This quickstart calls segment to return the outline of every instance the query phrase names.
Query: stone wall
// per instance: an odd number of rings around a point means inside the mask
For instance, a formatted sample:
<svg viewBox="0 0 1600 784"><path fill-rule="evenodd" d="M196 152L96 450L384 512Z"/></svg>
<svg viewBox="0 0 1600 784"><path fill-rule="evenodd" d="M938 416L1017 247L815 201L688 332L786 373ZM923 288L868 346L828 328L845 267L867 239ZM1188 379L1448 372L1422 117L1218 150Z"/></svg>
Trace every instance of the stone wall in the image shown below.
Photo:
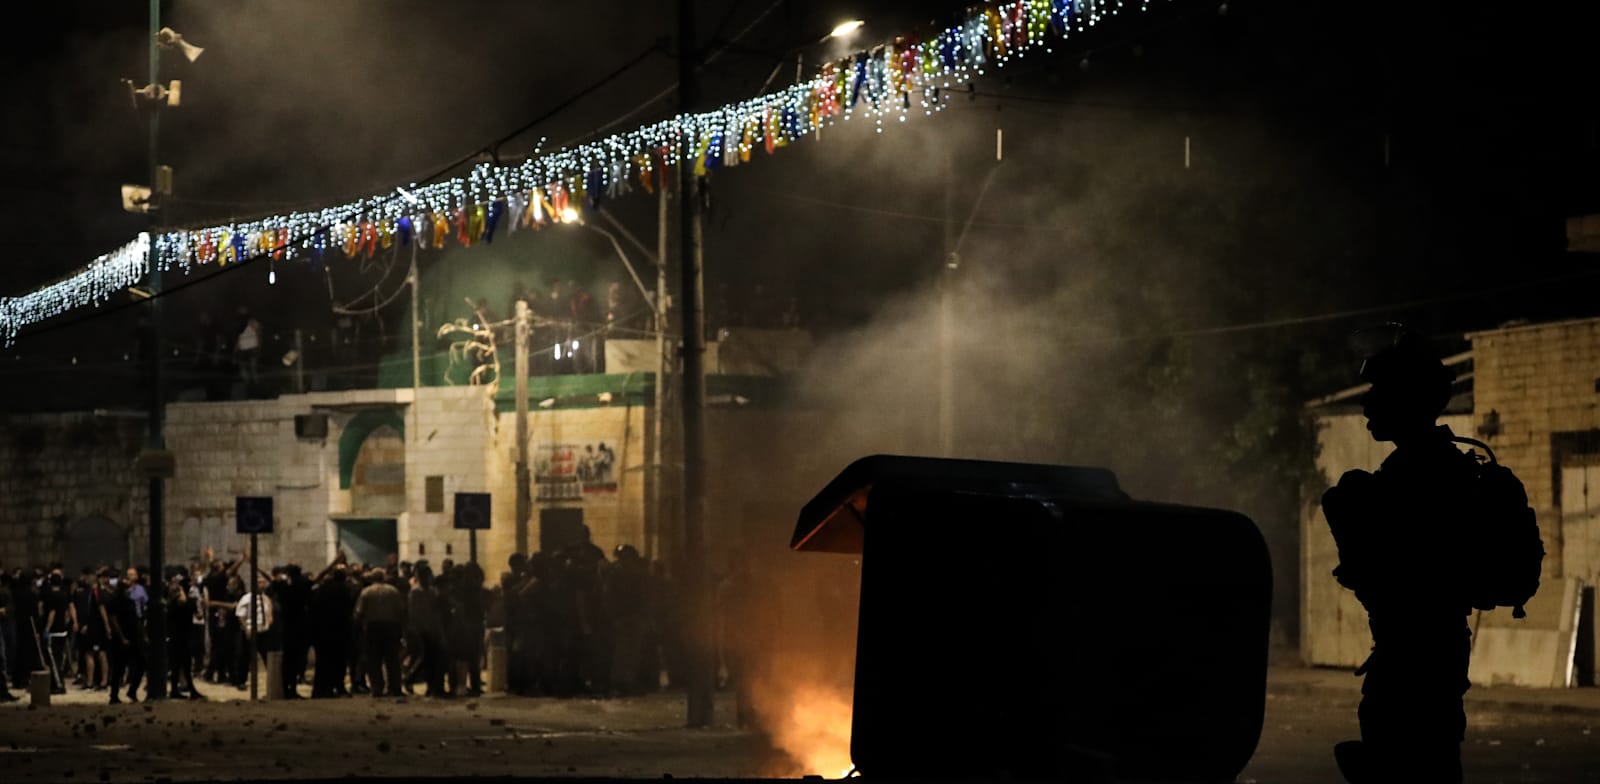
<svg viewBox="0 0 1600 784"><path fill-rule="evenodd" d="M252 401L170 403L164 437L176 460L175 476L166 483L166 561L180 563L210 551L224 559L247 553L248 538L235 533L236 496L272 496L276 530L259 538L260 561L267 565L293 561L315 570L336 553L344 525L387 517L400 559L466 560L470 534L453 529L455 493L488 492L492 497L491 529L478 536L479 559L493 579L517 547L514 412L498 410L483 389L465 386L323 392ZM58 559L68 524L89 516L102 516L127 531L136 563L146 561L146 483L133 472L133 459L142 442L144 419L71 415L11 417L0 440L0 564L40 562ZM716 566L735 548L762 544L782 549L800 506L849 462L868 452L829 430L827 417L815 412L731 405L707 410L708 540ZM530 411L530 456L535 464L555 447L570 448L579 460L603 448L614 456L608 482L589 481L572 495L535 499L529 524L521 536L529 551L539 547L541 511L580 510L595 543L609 554L622 543L662 558L670 553L678 530L647 531L654 413L647 405L624 402ZM404 449L403 508L379 515L363 509L359 472L350 465L372 434L389 432L399 430ZM326 436L297 437L296 415L326 415ZM671 492L680 470L668 455L666 506L681 502Z"/></svg>
<svg viewBox="0 0 1600 784"><path fill-rule="evenodd" d="M646 468L651 462L649 432L651 421L647 407L623 404L583 408L548 410L534 408L529 413L530 473L540 473L539 461L548 459L553 449L571 447L580 461L604 444L615 456L610 473L611 482L580 484L576 493L554 498L548 489L542 494L535 475L534 502L529 528L525 535L528 550L538 549L541 538L540 517L544 510L581 509L583 522L590 530L593 542L609 555L619 545L628 544L645 553ZM506 501L496 509L494 564L498 569L514 550L518 536L515 527L515 413L500 413L495 455L503 467L495 502ZM500 525L503 508L507 525Z"/></svg>
<svg viewBox="0 0 1600 784"><path fill-rule="evenodd" d="M1600 457L1600 322L1600 318L1485 331L1471 335L1475 368L1475 411L1479 424L1491 427L1485 438L1500 459L1523 479L1546 541L1546 577L1570 576L1591 580L1600 572L1600 562L1585 544L1600 537L1590 510L1562 509L1561 476L1563 463L1570 469Z"/></svg>
<svg viewBox="0 0 1600 784"><path fill-rule="evenodd" d="M65 558L69 530L75 522L96 517L108 520L129 536L131 562L143 564L147 559L148 483L135 471L134 460L144 440L145 418L138 414L67 413L8 416L0 421L0 564L7 567L51 563ZM68 564L70 570L82 564Z"/></svg>
<svg viewBox="0 0 1600 784"><path fill-rule="evenodd" d="M481 387L460 386L419 389L415 409L406 414L406 484L407 510L400 528L400 550L404 559L426 557L436 564L448 556L459 562L467 560L469 533L454 529L454 495L458 492L490 492L493 496L491 532L480 534L480 564L505 564L504 556L496 562L489 540L497 533L511 529L514 519L514 487L501 485L503 473L497 463L506 459L506 452L495 449L502 434L508 446L515 438L499 430L492 403ZM441 478L443 492L439 511L427 512L426 485L429 476Z"/></svg>

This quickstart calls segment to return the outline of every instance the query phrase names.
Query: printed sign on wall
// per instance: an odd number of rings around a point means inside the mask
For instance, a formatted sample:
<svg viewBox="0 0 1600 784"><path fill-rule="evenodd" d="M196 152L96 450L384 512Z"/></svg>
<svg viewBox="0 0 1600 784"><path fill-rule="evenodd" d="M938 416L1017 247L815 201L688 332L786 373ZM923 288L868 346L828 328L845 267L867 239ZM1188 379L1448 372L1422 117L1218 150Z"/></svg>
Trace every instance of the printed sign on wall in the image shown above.
<svg viewBox="0 0 1600 784"><path fill-rule="evenodd" d="M618 488L615 450L606 442L582 443L545 443L537 446L534 460L535 500L556 502L565 501L570 502L581 501L588 497L615 494Z"/></svg>

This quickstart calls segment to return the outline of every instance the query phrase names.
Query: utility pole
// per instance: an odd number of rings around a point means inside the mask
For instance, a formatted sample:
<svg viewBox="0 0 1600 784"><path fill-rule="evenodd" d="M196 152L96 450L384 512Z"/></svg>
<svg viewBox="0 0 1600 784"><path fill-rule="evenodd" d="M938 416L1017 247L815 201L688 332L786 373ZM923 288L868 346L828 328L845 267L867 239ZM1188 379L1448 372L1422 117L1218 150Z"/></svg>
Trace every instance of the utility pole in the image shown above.
<svg viewBox="0 0 1600 784"><path fill-rule="evenodd" d="M944 253L939 279L937 370L938 400L938 448L942 457L955 457L955 424L956 400L954 367L956 362L954 300L961 261L961 246L1003 162L1002 130L996 129L996 163L989 168L963 225L957 230L955 211L956 184L954 150L947 151L945 162Z"/></svg>
<svg viewBox="0 0 1600 784"><path fill-rule="evenodd" d="M164 550L163 532L164 494L164 468L150 469L148 483L148 506L150 598L146 611L148 637L152 642L148 655L147 699L163 699L167 696L168 668L166 649ZM164 453L164 401L161 336L162 332L161 272L153 244L148 268L151 294L146 330L149 407L146 450L152 453ZM150 85L160 85L159 63L160 0L149 0L148 64ZM152 199L159 188L158 144L160 108L152 105L148 110L148 168ZM152 238L156 237L161 205L159 200L148 213ZM162 460L156 466L170 466L170 460Z"/></svg>
<svg viewBox="0 0 1600 784"><path fill-rule="evenodd" d="M421 320L419 284L419 276L417 266L417 253L419 242L414 236L410 242L411 253L408 282L410 288L411 310L411 334L413 397L410 407L412 437L405 440L409 448L420 448L417 438L421 431L420 418L420 339ZM303 358L299 364L303 367L304 363Z"/></svg>
<svg viewBox="0 0 1600 784"><path fill-rule="evenodd" d="M714 658L712 643L711 593L707 571L705 531L704 420L705 389L703 373L704 333L701 214L698 178L684 155L694 141L681 137L678 163L679 181L683 361L682 396L684 518L684 546L681 563L691 635L687 684L687 726L693 728L710 727L713 717ZM699 58L696 41L694 0L679 0L679 114L692 113L696 100L696 71Z"/></svg>
<svg viewBox="0 0 1600 784"><path fill-rule="evenodd" d="M653 448L652 463L653 467L650 504L655 523L654 530L646 539L647 558L661 557L661 542L665 521L670 518L664 513L665 484L667 480L665 464L666 451L664 443L666 410L668 397L669 371L672 363L666 339L669 317L667 256L669 239L668 216L669 187L662 181L658 190L658 227L656 301L654 312L654 324L656 340L656 374L654 394Z"/></svg>
<svg viewBox="0 0 1600 784"><path fill-rule="evenodd" d="M529 432L528 415L528 345L530 329L529 307L526 301L520 299L516 301L514 322L516 454L515 471L516 490L515 513L515 532L518 552L526 552L526 539L531 517L532 507L528 453Z"/></svg>
<svg viewBox="0 0 1600 784"><path fill-rule="evenodd" d="M411 321L412 365L413 386L414 396L420 387L420 338L421 316L420 309L419 278L417 266L417 250L418 244L414 239L411 244L411 256L408 280L411 291Z"/></svg>
<svg viewBox="0 0 1600 784"><path fill-rule="evenodd" d="M943 257L937 285L939 293L938 314L937 380L938 400L937 422L938 454L942 457L953 457L955 405L954 401L953 302L954 275L959 263L955 230L954 203L955 196L953 152L947 152L945 159L945 179Z"/></svg>

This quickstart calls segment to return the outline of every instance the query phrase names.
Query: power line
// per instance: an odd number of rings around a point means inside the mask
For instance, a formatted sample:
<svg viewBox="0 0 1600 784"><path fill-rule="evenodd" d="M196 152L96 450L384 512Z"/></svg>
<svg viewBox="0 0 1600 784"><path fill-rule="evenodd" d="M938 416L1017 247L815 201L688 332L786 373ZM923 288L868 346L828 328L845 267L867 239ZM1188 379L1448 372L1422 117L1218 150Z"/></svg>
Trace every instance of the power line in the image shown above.
<svg viewBox="0 0 1600 784"><path fill-rule="evenodd" d="M1113 343L1220 335L1324 322L1407 310L1428 306L1473 299L1489 295L1600 276L1600 268L1529 280L1507 286L1481 289L1401 302L1300 316L1208 327L1202 327L1159 333L1107 337L1100 340L1076 340L1068 342L1083 343Z"/></svg>
<svg viewBox="0 0 1600 784"><path fill-rule="evenodd" d="M757 190L782 198L809 204L862 213L942 224L946 222L945 217L924 214L890 210L849 203L841 202L758 188ZM1068 228L1031 224L974 220L970 225L979 226L1045 232L1067 232L1072 230Z"/></svg>
<svg viewBox="0 0 1600 784"><path fill-rule="evenodd" d="M674 93L680 84L675 80L668 86L653 96L641 102L627 112L596 127L587 133L572 138L562 143L563 147L594 138L640 114L646 109ZM704 69L732 47L730 46L741 40L787 0L776 0L724 44L704 57L696 70Z"/></svg>
<svg viewBox="0 0 1600 784"><path fill-rule="evenodd" d="M614 80L660 49L658 45L652 45L602 78L567 98L528 122L499 138L413 182L428 182L436 179L485 152L498 156L498 146L517 137ZM179 284L165 287L151 296L143 299L98 308L82 317L29 331L28 336L35 336L83 323L169 294L212 279L217 276L244 266L281 251L288 250L286 246L281 245L222 267L217 272L198 278L190 278ZM392 200L398 196L391 194L384 200Z"/></svg>

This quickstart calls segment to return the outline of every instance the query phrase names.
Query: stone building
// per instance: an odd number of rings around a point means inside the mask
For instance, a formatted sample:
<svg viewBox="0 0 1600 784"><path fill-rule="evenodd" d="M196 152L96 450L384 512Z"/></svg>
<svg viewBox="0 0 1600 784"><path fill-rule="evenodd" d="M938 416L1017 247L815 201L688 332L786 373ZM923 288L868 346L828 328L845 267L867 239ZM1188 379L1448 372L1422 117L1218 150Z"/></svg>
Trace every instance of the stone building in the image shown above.
<svg viewBox="0 0 1600 784"><path fill-rule="evenodd" d="M185 562L208 548L221 558L243 554L248 538L235 533L235 499L242 495L274 498L275 532L259 537L260 559L265 565L293 561L316 570L342 549L354 561L468 559L469 533L453 528L456 492L490 493L491 525L477 536L478 557L493 580L512 553L559 547L587 532L608 555L617 545L632 544L648 557L670 559L678 540L677 472L670 439L664 461L656 465L654 392L653 341L612 341L606 374L533 377L529 389L529 449L533 510L526 526L515 521L515 402L509 377L499 386L432 386L313 392L259 400L169 403L166 410L165 440L177 463L165 493L165 555L169 563ZM708 540L715 569L738 547L785 545L797 509L843 465L864 454L846 433L829 433L828 417L787 393L783 376L804 360L807 340L795 334L747 330L725 337L709 351L707 432ZM91 563L146 564L148 541L145 480L133 468L145 431L141 413L8 417L0 453L0 566L63 561L70 570Z"/></svg>
<svg viewBox="0 0 1600 784"><path fill-rule="evenodd" d="M1510 326L1467 334L1472 350L1448 359L1457 374L1457 394L1442 421L1459 435L1482 439L1523 482L1538 518L1546 550L1541 589L1525 621L1511 621L1507 611L1476 614L1474 656L1475 680L1564 684L1592 682L1597 638L1593 621L1593 584L1600 571L1600 364L1600 318ZM1365 659L1371 644L1360 605L1329 576L1338 558L1318 502L1322 487L1313 487L1302 500L1302 657L1310 664L1353 667ZM1363 385L1308 404L1318 428L1318 465L1329 484L1350 468L1374 469L1393 447L1370 440L1357 401Z"/></svg>

